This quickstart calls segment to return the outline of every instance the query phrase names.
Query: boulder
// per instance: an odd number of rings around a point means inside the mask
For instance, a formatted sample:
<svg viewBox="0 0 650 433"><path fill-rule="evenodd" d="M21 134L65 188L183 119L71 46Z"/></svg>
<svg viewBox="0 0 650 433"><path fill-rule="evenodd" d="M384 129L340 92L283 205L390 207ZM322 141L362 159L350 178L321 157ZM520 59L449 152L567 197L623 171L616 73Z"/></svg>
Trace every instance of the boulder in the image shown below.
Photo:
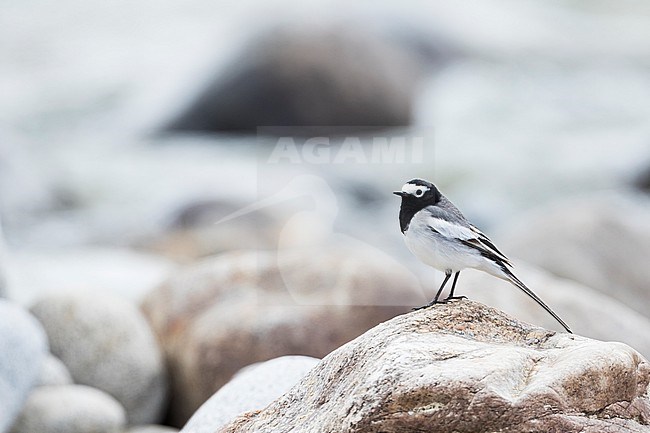
<svg viewBox="0 0 650 433"><path fill-rule="evenodd" d="M341 247L332 248L284 250L280 253L266 252L233 252L206 259L180 272L146 298L142 307L164 348L171 377L172 395L170 422L174 425L182 426L197 408L244 366L285 355L298 354L320 358L380 322L409 310L409 306L421 304L424 300L419 283L409 271L384 254L372 248Z"/></svg>
<svg viewBox="0 0 650 433"><path fill-rule="evenodd" d="M289 390L321 360L316 358L301 356L284 356L246 367L236 374L235 377L204 403L183 428L181 432L192 433L212 433L229 422L237 416L249 411L262 409Z"/></svg>
<svg viewBox="0 0 650 433"><path fill-rule="evenodd" d="M623 343L603 342L565 333L559 334L521 322L497 310L472 301L462 300L402 315L378 326L328 355L293 388L264 409L242 415L218 431L232 433L347 431L356 433L379 432L447 431L480 433L485 432L647 432L650 428L650 400L649 396L650 364L638 352Z"/></svg>
<svg viewBox="0 0 650 433"><path fill-rule="evenodd" d="M27 398L32 388L37 384L39 376L47 351L47 341L41 325L26 311L22 308L5 300L0 299L0 433L6 432L13 422Z"/></svg>
<svg viewBox="0 0 650 433"><path fill-rule="evenodd" d="M60 359L50 354L44 359L39 379L37 386L56 386L73 384L72 378L67 368Z"/></svg>
<svg viewBox="0 0 650 433"><path fill-rule="evenodd" d="M409 125L411 118L415 85L420 66L414 55L382 36L362 29L339 26L294 26L290 25L259 33L202 91L167 128L173 131L244 131L256 133L259 127L275 127L264 132L274 134L297 134L331 133Z"/></svg>
<svg viewBox="0 0 650 433"><path fill-rule="evenodd" d="M126 419L124 410L116 400L102 391L82 385L67 385L63 386L49 386L37 388L30 396L21 414L12 428L11 433L119 433L125 427Z"/></svg>
<svg viewBox="0 0 650 433"><path fill-rule="evenodd" d="M650 267L647 262L650 255L650 200L641 195L625 196L604 194L598 197L559 203L547 206L508 226L508 231L499 242L503 251L549 271L555 275L577 281L619 300L645 316L650 318Z"/></svg>
<svg viewBox="0 0 650 433"><path fill-rule="evenodd" d="M121 299L105 295L89 294L52 295L39 301L32 308L32 312L42 323L49 338L52 353L61 359L69 370L75 382L100 389L114 397L125 408L129 424L157 422L160 418L166 401L166 376L162 354L146 321L135 306Z"/></svg>

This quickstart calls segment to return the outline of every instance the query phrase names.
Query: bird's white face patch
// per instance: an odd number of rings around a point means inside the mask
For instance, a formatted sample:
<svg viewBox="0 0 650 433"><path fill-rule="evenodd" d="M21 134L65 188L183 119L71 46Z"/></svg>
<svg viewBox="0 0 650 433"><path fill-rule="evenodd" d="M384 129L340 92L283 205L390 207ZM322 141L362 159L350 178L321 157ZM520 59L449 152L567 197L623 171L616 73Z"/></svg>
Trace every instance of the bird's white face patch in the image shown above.
<svg viewBox="0 0 650 433"><path fill-rule="evenodd" d="M425 186L412 184L410 183L406 183L402 188L402 192L407 193L416 197L422 197L429 189L429 188Z"/></svg>

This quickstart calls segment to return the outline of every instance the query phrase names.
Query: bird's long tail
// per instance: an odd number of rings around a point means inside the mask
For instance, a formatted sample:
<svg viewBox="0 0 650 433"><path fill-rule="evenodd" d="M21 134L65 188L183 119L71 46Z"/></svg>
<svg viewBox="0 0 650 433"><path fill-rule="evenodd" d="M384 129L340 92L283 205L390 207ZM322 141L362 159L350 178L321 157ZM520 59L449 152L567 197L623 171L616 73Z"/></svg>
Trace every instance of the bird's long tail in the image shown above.
<svg viewBox="0 0 650 433"><path fill-rule="evenodd" d="M568 326L551 308L547 305L530 289L513 274L507 267L503 266L502 270L506 275L511 283L517 287L536 302L542 307L559 322L562 326L568 333L572 333L571 329Z"/></svg>

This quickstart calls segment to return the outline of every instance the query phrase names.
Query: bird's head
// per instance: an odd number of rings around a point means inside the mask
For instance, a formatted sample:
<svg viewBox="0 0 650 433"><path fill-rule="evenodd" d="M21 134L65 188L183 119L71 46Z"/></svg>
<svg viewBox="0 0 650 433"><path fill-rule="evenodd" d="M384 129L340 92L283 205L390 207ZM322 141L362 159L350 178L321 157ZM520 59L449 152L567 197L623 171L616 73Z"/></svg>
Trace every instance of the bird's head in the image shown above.
<svg viewBox="0 0 650 433"><path fill-rule="evenodd" d="M402 202L414 205L418 205L424 207L430 205L435 205L440 200L441 194L435 185L427 181L419 179L413 179L403 185L402 190L392 192L402 198Z"/></svg>

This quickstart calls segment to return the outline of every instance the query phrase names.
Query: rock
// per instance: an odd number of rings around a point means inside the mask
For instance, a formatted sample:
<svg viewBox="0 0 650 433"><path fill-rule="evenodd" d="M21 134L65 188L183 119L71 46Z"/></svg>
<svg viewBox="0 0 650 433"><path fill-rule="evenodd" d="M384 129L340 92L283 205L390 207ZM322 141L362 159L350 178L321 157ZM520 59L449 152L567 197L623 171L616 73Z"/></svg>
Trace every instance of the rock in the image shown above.
<svg viewBox="0 0 650 433"><path fill-rule="evenodd" d="M162 357L153 334L139 311L131 304L118 298L94 294L68 294L44 298L32 307L32 312L43 324L49 338L52 353L63 361L76 383L92 386L106 392L118 400L125 409L130 424L155 422L159 420L166 398L166 375Z"/></svg>
<svg viewBox="0 0 650 433"><path fill-rule="evenodd" d="M60 359L50 354L45 359L42 366L39 380L37 386L57 386L74 384L72 378L67 368Z"/></svg>
<svg viewBox="0 0 650 433"><path fill-rule="evenodd" d="M173 131L247 131L256 133L259 127L277 127L265 132L270 134L339 133L344 129L349 131L409 125L411 118L414 89L420 66L414 56L381 36L357 29L321 25L320 28L312 26L288 26L259 34L201 93L168 128Z"/></svg>
<svg viewBox="0 0 650 433"><path fill-rule="evenodd" d="M182 432L193 433L212 433L228 423L237 416L249 411L262 409L286 392L308 373L320 360L316 358L301 356L284 356L246 367L236 374L234 378L224 386L199 408L182 430Z"/></svg>
<svg viewBox="0 0 650 433"><path fill-rule="evenodd" d="M136 426L131 428L127 430L127 433L175 433L179 431L174 428L166 426L158 425L142 425L140 426Z"/></svg>
<svg viewBox="0 0 650 433"><path fill-rule="evenodd" d="M650 201L639 196L624 197L612 195L603 195L599 197L560 203L546 207L508 227L508 233L500 244L509 255L516 256L562 277L577 281L619 300L645 316L650 318L650 292L647 285L650 280L650 267L647 263L650 252Z"/></svg>
<svg viewBox="0 0 650 433"><path fill-rule="evenodd" d="M244 366L289 354L321 357L380 322L408 310L409 306L421 304L424 300L418 281L410 272L379 251L370 248L342 247L333 248L285 250L277 255L271 252L234 252L206 259L177 274L145 299L142 307L165 350L171 378L172 392L169 421L174 425L183 425L197 408Z"/></svg>
<svg viewBox="0 0 650 433"><path fill-rule="evenodd" d="M650 401L649 397L650 365L639 353L622 343L598 341L566 333L558 334L516 320L497 310L467 300L457 301L397 317L376 327L327 356L287 393L264 409L242 415L219 432L294 432L298 424L300 432L348 431L360 433L429 431L486 432L647 432L650 424Z"/></svg>
<svg viewBox="0 0 650 433"><path fill-rule="evenodd" d="M520 260L514 259L516 275L564 320L574 332L584 336L606 341L621 341L633 347L645 356L650 356L650 319L637 312L615 299L576 282L560 278L542 270L528 265ZM564 330L546 311L511 284L481 272L467 271L461 274L456 292L475 300L505 311L522 320L552 329Z"/></svg>
<svg viewBox="0 0 650 433"><path fill-rule="evenodd" d="M42 364L47 352L47 340L42 328L38 322L27 312L23 308L0 298L0 433L6 432L18 414L33 386L37 383Z"/></svg>
<svg viewBox="0 0 650 433"><path fill-rule="evenodd" d="M64 386L50 386L37 388L30 396L21 414L12 428L11 433L118 433L124 428L126 421L125 411L116 400L109 395L99 390L81 385L66 385Z"/></svg>

